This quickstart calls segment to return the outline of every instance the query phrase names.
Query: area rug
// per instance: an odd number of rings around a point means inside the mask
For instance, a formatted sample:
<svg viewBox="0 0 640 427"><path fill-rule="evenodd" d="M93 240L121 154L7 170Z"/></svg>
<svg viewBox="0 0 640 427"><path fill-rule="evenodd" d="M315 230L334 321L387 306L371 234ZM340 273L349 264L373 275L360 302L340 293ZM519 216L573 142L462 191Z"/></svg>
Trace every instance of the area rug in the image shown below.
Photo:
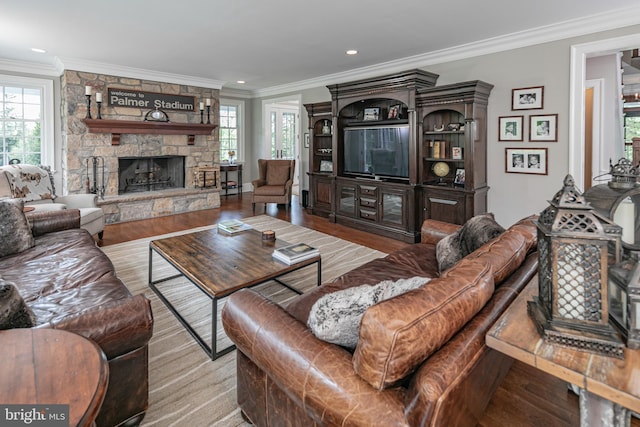
<svg viewBox="0 0 640 427"><path fill-rule="evenodd" d="M112 261L117 273L133 294L144 293L151 301L154 318L154 333L149 346L149 408L141 426L248 426L241 416L236 403L236 355L234 351L214 361L210 359L175 317L148 287L149 241L161 238L213 228L209 226L108 246L101 248ZM384 253L265 215L242 219L259 231L274 230L277 238L290 243L306 243L319 248L322 258L322 280L326 282L362 264L385 255ZM206 340L210 340L211 313L209 300L184 279L176 279L162 284L162 291ZM303 291L315 286L315 265L284 276L285 281ZM277 302L283 302L296 295L271 281L254 289ZM153 259L154 279L171 275L176 272L156 254ZM225 346L230 343L220 327L217 346Z"/></svg>

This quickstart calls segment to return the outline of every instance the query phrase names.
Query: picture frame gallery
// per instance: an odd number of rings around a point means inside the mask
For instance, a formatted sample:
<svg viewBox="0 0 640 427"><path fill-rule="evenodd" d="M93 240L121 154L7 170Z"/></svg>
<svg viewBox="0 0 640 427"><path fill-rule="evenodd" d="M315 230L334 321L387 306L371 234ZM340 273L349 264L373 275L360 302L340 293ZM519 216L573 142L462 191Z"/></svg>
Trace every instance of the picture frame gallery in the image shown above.
<svg viewBox="0 0 640 427"><path fill-rule="evenodd" d="M548 173L548 156L547 158L548 148L505 148L505 173L512 173L547 175Z"/></svg>

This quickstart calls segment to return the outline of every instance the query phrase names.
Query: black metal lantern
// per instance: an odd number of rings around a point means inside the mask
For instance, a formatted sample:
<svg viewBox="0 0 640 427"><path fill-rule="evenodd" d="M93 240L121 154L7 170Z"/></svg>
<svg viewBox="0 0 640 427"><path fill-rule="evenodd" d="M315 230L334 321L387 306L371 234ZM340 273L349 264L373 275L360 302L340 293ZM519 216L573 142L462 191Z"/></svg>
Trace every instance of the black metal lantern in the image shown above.
<svg viewBox="0 0 640 427"><path fill-rule="evenodd" d="M537 225L539 264L539 295L528 303L528 311L541 334L548 341L618 358L624 358L624 342L620 333L609 324L608 289L608 268L610 255L616 263L620 260L621 252L620 240L622 232L621 227L595 211L576 188L572 175L566 175L562 189L556 193L549 206L540 215Z"/></svg>
<svg viewBox="0 0 640 427"><path fill-rule="evenodd" d="M627 347L634 349L640 349L640 255L636 252L632 252L619 263L609 267L609 293L610 315L611 320L623 335L626 340Z"/></svg>

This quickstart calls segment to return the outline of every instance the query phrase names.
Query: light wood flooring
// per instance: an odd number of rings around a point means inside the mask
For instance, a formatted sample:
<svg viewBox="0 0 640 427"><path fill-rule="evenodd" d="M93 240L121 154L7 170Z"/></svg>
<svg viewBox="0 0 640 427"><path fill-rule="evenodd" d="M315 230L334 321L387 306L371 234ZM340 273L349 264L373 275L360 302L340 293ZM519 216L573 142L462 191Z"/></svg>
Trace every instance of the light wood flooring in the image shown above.
<svg viewBox="0 0 640 427"><path fill-rule="evenodd" d="M565 383L524 364L516 361L505 379L494 395L478 427L498 427L543 426L548 427L579 426L579 412L577 396L568 390ZM213 224L226 219L239 219L254 215L251 205L251 195L245 192L244 197L231 196L222 199L221 208L152 219L109 225L105 227L104 240L98 244L104 246L141 238ZM298 200L294 196L293 205L287 212L284 206L269 204L265 212L262 204L257 204L255 215L265 213L271 216L365 246L388 253L408 245L405 243L332 223L326 219L309 214L298 204ZM632 418L631 427L640 427L640 420Z"/></svg>

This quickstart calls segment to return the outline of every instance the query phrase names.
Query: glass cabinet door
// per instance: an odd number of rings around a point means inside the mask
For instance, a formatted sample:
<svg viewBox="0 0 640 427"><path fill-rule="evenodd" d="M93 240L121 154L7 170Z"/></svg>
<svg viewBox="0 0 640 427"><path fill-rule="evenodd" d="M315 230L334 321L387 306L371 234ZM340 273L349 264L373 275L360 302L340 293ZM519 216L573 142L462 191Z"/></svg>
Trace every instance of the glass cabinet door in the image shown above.
<svg viewBox="0 0 640 427"><path fill-rule="evenodd" d="M404 222L404 208L405 204L404 197L404 192L395 192L387 190L383 190L381 195L382 199L380 217L382 222L398 225L402 225Z"/></svg>
<svg viewBox="0 0 640 427"><path fill-rule="evenodd" d="M348 215L355 216L356 212L356 190L355 186L347 185L339 185L338 188L338 209L339 213Z"/></svg>

